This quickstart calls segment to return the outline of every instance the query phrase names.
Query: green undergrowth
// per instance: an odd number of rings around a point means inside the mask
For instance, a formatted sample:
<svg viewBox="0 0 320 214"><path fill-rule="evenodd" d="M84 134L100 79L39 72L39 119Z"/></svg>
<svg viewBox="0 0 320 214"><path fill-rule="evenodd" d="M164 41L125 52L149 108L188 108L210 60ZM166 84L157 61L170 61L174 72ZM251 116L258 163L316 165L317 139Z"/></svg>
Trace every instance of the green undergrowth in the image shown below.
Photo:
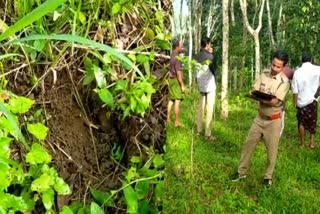
<svg viewBox="0 0 320 214"><path fill-rule="evenodd" d="M182 128L175 128L170 123L167 128L167 146L165 158L166 166L164 213L299 213L320 213L320 185L320 148L313 150L306 148L300 148L296 123L295 110L292 105L292 95L290 94L288 99L284 133L280 141L279 152L276 168L273 177L273 186L267 190L262 184L266 161L266 149L262 142L258 145L252 157L247 179L240 182L232 182L229 177L236 171L240 157L241 149L257 111L257 105L242 94L229 97L229 119L225 121L220 119L220 111L221 105L218 93L215 111L213 134L218 138L213 142L207 142L202 136L196 136L196 127L195 122L197 110L198 93L188 95L181 105L181 120L186 126ZM316 143L320 140L318 133Z"/></svg>

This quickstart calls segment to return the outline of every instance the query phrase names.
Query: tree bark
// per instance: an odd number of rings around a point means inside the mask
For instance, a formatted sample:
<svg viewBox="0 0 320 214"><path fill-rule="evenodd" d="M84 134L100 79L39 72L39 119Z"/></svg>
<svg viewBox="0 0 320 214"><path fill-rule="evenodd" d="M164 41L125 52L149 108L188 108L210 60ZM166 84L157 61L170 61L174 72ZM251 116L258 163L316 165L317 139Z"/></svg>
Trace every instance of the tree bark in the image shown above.
<svg viewBox="0 0 320 214"><path fill-rule="evenodd" d="M250 25L248 21L247 10L247 1L245 0L240 0L240 5L244 21L246 27L250 34L253 36L256 47L255 48L255 59L256 57L255 64L255 78L258 78L260 74L261 61L260 58L260 45L256 46L259 42L259 33L262 27L262 16L264 8L265 2L265 0L262 0L259 13L259 21L258 25L256 29L253 29Z"/></svg>
<svg viewBox="0 0 320 214"><path fill-rule="evenodd" d="M245 68L246 56L244 53L241 58L241 74L239 86L242 89L244 86L245 72ZM244 22L243 25L243 40L242 38L243 49L246 50L247 48L247 33L248 35Z"/></svg>
<svg viewBox="0 0 320 214"><path fill-rule="evenodd" d="M282 7L282 2L281 0L280 6L278 18L277 25L277 30L276 34L277 44L279 47L281 44L281 37L280 29L281 21L282 13L283 5Z"/></svg>
<svg viewBox="0 0 320 214"><path fill-rule="evenodd" d="M223 119L227 119L228 117L228 89L228 80L229 60L229 15L228 10L229 0L223 0L222 6L223 12L223 40L222 67L222 82L221 99L222 103L221 110L221 118Z"/></svg>
<svg viewBox="0 0 320 214"><path fill-rule="evenodd" d="M230 9L231 17L231 21L233 28L235 25L235 21L234 6L234 0L231 0L231 5Z"/></svg>
<svg viewBox="0 0 320 214"><path fill-rule="evenodd" d="M193 8L193 0L190 4L189 11L189 22L188 20L189 26L188 25L189 35L189 53L188 58L190 62L192 60L193 44L193 28L192 26L193 22L191 12L192 14ZM192 73L191 64L189 63L188 71L189 81L189 87L191 90L192 84Z"/></svg>
<svg viewBox="0 0 320 214"><path fill-rule="evenodd" d="M269 35L271 45L271 49L273 49L273 51L276 47L273 33L272 24L272 20L270 12L269 0L266 0L266 5L267 9L268 19Z"/></svg>

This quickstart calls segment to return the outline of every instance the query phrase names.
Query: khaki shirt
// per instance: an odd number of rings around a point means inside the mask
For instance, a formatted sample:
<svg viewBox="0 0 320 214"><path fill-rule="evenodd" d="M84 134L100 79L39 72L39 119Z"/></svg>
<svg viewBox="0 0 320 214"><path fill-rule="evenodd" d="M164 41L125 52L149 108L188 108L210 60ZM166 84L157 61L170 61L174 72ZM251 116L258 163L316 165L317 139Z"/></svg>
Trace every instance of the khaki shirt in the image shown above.
<svg viewBox="0 0 320 214"><path fill-rule="evenodd" d="M261 103L260 102L259 108L259 112L260 112L265 115L270 116L274 114L282 111L285 99L290 87L290 84L288 79L285 74L281 72L275 76L271 76L271 72L269 71L264 71L256 82L253 89L276 96L276 98L280 100L280 102L275 106L271 106Z"/></svg>

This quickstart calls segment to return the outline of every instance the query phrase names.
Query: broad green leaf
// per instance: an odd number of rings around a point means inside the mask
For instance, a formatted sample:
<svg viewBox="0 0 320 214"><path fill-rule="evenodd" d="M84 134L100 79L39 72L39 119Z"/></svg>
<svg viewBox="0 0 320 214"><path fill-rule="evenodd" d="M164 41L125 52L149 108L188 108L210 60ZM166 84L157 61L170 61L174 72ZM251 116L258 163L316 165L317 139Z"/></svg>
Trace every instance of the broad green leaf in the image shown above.
<svg viewBox="0 0 320 214"><path fill-rule="evenodd" d="M90 189L90 191L96 202L101 206L113 206L114 204L113 198L112 198L111 194L107 192L103 192L98 190L92 189Z"/></svg>
<svg viewBox="0 0 320 214"><path fill-rule="evenodd" d="M49 167L49 165L47 164L43 164L42 169L41 167L41 172L44 173L46 173L53 177L58 177L58 174L55 168L53 167Z"/></svg>
<svg viewBox="0 0 320 214"><path fill-rule="evenodd" d="M118 14L121 10L121 5L118 3L114 3L112 7L111 15L114 16Z"/></svg>
<svg viewBox="0 0 320 214"><path fill-rule="evenodd" d="M154 40L155 36L154 32L151 28L147 28L146 30L146 34L147 38L151 39L149 40Z"/></svg>
<svg viewBox="0 0 320 214"><path fill-rule="evenodd" d="M5 39L19 31L23 29L48 13L55 10L55 9L66 1L67 0L47 0L42 4L31 12L26 15L18 21L13 25L11 26L4 32L0 35L0 41L4 40Z"/></svg>
<svg viewBox="0 0 320 214"><path fill-rule="evenodd" d="M43 193L49 190L54 183L54 178L53 178L49 175L45 173L38 178L33 181L31 185L31 189L32 191L36 191L42 193Z"/></svg>
<svg viewBox="0 0 320 214"><path fill-rule="evenodd" d="M161 49L166 50L170 50L171 46L171 45L168 41L159 39L156 39L156 43Z"/></svg>
<svg viewBox="0 0 320 214"><path fill-rule="evenodd" d="M129 183L132 179L133 181L133 178L138 177L138 175L136 171L136 167L132 166L127 172L126 179Z"/></svg>
<svg viewBox="0 0 320 214"><path fill-rule="evenodd" d="M165 161L163 159L162 155L156 154L153 160L153 164L155 168L159 168L164 166Z"/></svg>
<svg viewBox="0 0 320 214"><path fill-rule="evenodd" d="M46 41L44 40L35 40L33 44L33 48L39 52L40 52L44 49L46 45Z"/></svg>
<svg viewBox="0 0 320 214"><path fill-rule="evenodd" d="M127 88L128 81L126 80L118 80L116 83L115 91L116 90L125 91Z"/></svg>
<svg viewBox="0 0 320 214"><path fill-rule="evenodd" d="M130 160L132 163L140 163L141 162L141 158L138 156L132 156Z"/></svg>
<svg viewBox="0 0 320 214"><path fill-rule="evenodd" d="M128 54L128 58L134 62L136 62L136 54Z"/></svg>
<svg viewBox="0 0 320 214"><path fill-rule="evenodd" d="M135 187L137 198L140 200L144 198L148 195L150 187L150 181L148 180L144 180L146 181L141 181L137 183Z"/></svg>
<svg viewBox="0 0 320 214"><path fill-rule="evenodd" d="M50 154L46 151L44 147L37 143L33 143L32 146L31 150L26 156L26 162L32 164L32 165L44 163L50 163L52 158L51 158Z"/></svg>
<svg viewBox="0 0 320 214"><path fill-rule="evenodd" d="M112 60L109 54L107 52L105 55L104 53L102 60L103 58L103 62L106 64L108 64L112 63Z"/></svg>
<svg viewBox="0 0 320 214"><path fill-rule="evenodd" d="M7 119L8 119L16 134L14 135L18 137L18 138L23 144L27 150L30 150L30 148L26 142L26 141L23 135L22 134L20 129L17 123L14 119L14 117L10 112L5 106L4 104L0 102L0 111L4 113Z"/></svg>
<svg viewBox="0 0 320 214"><path fill-rule="evenodd" d="M10 185L11 181L9 178L10 172L10 168L8 164L4 163L0 163L0 192L7 189Z"/></svg>
<svg viewBox="0 0 320 214"><path fill-rule="evenodd" d="M78 214L78 212L76 211L78 211L84 207L84 206L81 202L77 201L73 201L71 205L69 205L69 207L73 212Z"/></svg>
<svg viewBox="0 0 320 214"><path fill-rule="evenodd" d="M150 97L149 99L146 95L142 95L141 98L141 103L144 108L148 108L151 100L150 101Z"/></svg>
<svg viewBox="0 0 320 214"><path fill-rule="evenodd" d="M109 90L105 88L104 88L100 90L99 90L98 94L101 100L110 107L113 107L114 105L114 101L113 96Z"/></svg>
<svg viewBox="0 0 320 214"><path fill-rule="evenodd" d="M78 17L80 21L83 25L86 24L86 16L84 15L85 14L79 11L78 12Z"/></svg>
<svg viewBox="0 0 320 214"><path fill-rule="evenodd" d="M2 129L6 134L7 135L9 133L15 137L16 139L17 137L17 136L11 122L5 117L4 116L0 116L0 129ZM12 115L13 118L16 122L16 116L14 115Z"/></svg>
<svg viewBox="0 0 320 214"><path fill-rule="evenodd" d="M22 184L24 182L25 174L21 163L20 162L17 166L13 166L11 169L11 175L13 175L13 179L11 183L18 184Z"/></svg>
<svg viewBox="0 0 320 214"><path fill-rule="evenodd" d="M31 197L35 194L33 193L29 190L30 186L27 190L27 188L24 189L24 191L22 191L21 195L24 201L26 202L27 206L27 210L32 211L30 210L34 210L36 202L35 202L34 198Z"/></svg>
<svg viewBox="0 0 320 214"><path fill-rule="evenodd" d="M91 83L94 79L95 78L93 69L93 65L91 59L87 57L86 57L84 61L86 72L85 77L83 81L83 85L87 85Z"/></svg>
<svg viewBox="0 0 320 214"><path fill-rule="evenodd" d="M0 206L0 214L7 214L7 212L4 206Z"/></svg>
<svg viewBox="0 0 320 214"><path fill-rule="evenodd" d="M70 207L68 206L64 206L61 211L60 214L74 214L74 213Z"/></svg>
<svg viewBox="0 0 320 214"><path fill-rule="evenodd" d="M90 213L91 214L90 207L88 208L86 205L85 207L81 207L80 209L75 212L78 214L89 214Z"/></svg>
<svg viewBox="0 0 320 214"><path fill-rule="evenodd" d="M157 202L159 202L163 199L164 193L164 181L162 180L160 181L156 184L155 191L155 198Z"/></svg>
<svg viewBox="0 0 320 214"><path fill-rule="evenodd" d="M28 209L28 207L26 203L22 197L9 194L5 194L5 196L7 199L7 207L9 208L13 208L18 211L19 210L24 211Z"/></svg>
<svg viewBox="0 0 320 214"><path fill-rule="evenodd" d="M41 140L44 140L45 139L47 135L48 129L46 126L41 123L38 123L34 124L27 124L27 128L29 132L37 138Z"/></svg>
<svg viewBox="0 0 320 214"><path fill-rule="evenodd" d="M70 187L68 185L62 178L58 177L55 179L54 188L60 196L61 195L68 195L72 193Z"/></svg>
<svg viewBox="0 0 320 214"><path fill-rule="evenodd" d="M138 213L138 199L136 193L132 187L130 185L123 189L124 193L125 199L127 203L127 212L130 213Z"/></svg>
<svg viewBox="0 0 320 214"><path fill-rule="evenodd" d="M107 84L106 85L106 80L103 72L100 67L99 67L95 65L93 66L94 74L98 87L101 88L105 88Z"/></svg>
<svg viewBox="0 0 320 214"><path fill-rule="evenodd" d="M42 193L42 200L43 204L46 209L46 210L50 210L52 207L54 203L54 192L50 187L50 189Z"/></svg>
<svg viewBox="0 0 320 214"><path fill-rule="evenodd" d="M145 200L142 200L139 204L139 214L145 214L152 213L152 211L150 209L151 207L148 201L144 199Z"/></svg>
<svg viewBox="0 0 320 214"><path fill-rule="evenodd" d="M139 54L136 59L137 62L140 63L144 63L148 61L149 61L149 57L145 55Z"/></svg>
<svg viewBox="0 0 320 214"><path fill-rule="evenodd" d="M12 138L6 137L1 137L0 140L0 157L5 158L9 158L10 156L10 143L12 140Z"/></svg>
<svg viewBox="0 0 320 214"><path fill-rule="evenodd" d="M98 205L96 203L92 202L90 208L90 213L93 214L104 214L104 210Z"/></svg>
<svg viewBox="0 0 320 214"><path fill-rule="evenodd" d="M31 108L34 103L34 101L25 97L14 97L9 100L9 107L12 112L16 114L19 113L25 113Z"/></svg>
<svg viewBox="0 0 320 214"><path fill-rule="evenodd" d="M135 110L137 106L137 101L134 96L130 96L130 108L132 111L136 111Z"/></svg>
<svg viewBox="0 0 320 214"><path fill-rule="evenodd" d="M106 45L96 42L93 41L80 36L65 34L61 34L57 35L34 35L16 40L11 43L14 44L22 42L42 39L43 40L58 40L71 42L75 43L79 43L86 46L91 47L91 48L103 51L123 62L123 66L130 68L128 69L133 69L139 74L142 79L144 79L144 76L138 68L125 56L119 52L115 49L110 47L111 46Z"/></svg>

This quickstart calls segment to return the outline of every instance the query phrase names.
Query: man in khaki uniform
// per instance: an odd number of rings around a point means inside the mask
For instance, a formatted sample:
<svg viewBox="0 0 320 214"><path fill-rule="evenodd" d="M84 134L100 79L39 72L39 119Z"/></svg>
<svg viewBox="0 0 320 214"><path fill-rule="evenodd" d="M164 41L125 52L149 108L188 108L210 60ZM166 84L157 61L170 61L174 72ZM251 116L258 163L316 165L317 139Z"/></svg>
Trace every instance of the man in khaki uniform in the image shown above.
<svg viewBox="0 0 320 214"><path fill-rule="evenodd" d="M249 95L251 97L259 101L259 111L252 125L242 151L240 162L237 173L232 178L233 181L237 181L246 178L248 168L251 156L256 146L262 138L264 139L267 151L268 158L266 171L264 177L264 185L268 187L272 186L272 176L276 161L280 136L281 124L281 113L286 95L290 87L289 81L285 74L281 72L288 60L288 55L282 51L278 51L274 53L271 69L271 71L265 72L261 75L255 84L253 89L275 96L271 99L254 98L250 91Z"/></svg>

